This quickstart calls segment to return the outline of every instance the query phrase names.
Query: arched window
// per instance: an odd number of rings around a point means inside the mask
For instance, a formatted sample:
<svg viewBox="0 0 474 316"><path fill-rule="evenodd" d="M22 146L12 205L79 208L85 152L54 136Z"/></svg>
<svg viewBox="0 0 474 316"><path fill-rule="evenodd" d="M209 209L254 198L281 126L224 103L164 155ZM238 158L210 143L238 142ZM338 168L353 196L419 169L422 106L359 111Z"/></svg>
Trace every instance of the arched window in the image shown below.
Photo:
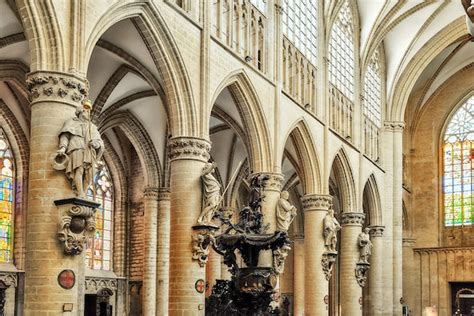
<svg viewBox="0 0 474 316"><path fill-rule="evenodd" d="M341 8L332 28L329 44L329 78L331 83L348 98L352 101L354 101L354 54L353 31L352 14L348 3L346 0Z"/></svg>
<svg viewBox="0 0 474 316"><path fill-rule="evenodd" d="M88 197L101 204L99 208L96 211L95 217L96 223L96 230L94 238L89 238L86 248L86 266L92 269L111 270L112 233L113 215L113 193L114 193L112 180L107 167L103 161L99 161L97 164L97 171L94 177L93 182L87 193Z"/></svg>
<svg viewBox="0 0 474 316"><path fill-rule="evenodd" d="M1 184L0 199L0 263L8 263L12 262L13 240L12 235L13 231L13 227L15 184L14 178L15 166L12 152L8 141L3 130L0 127L0 166L1 170L0 177Z"/></svg>
<svg viewBox="0 0 474 316"><path fill-rule="evenodd" d="M318 32L317 28L318 24L317 0L301 0L297 1L291 0L284 0L284 9L285 13L283 16L283 32L288 39L304 54L313 65L317 65L317 55Z"/></svg>
<svg viewBox="0 0 474 316"><path fill-rule="evenodd" d="M364 115L375 124L380 128L381 122L381 77L380 68L379 51L375 51L371 59L369 64L365 75L364 86Z"/></svg>
<svg viewBox="0 0 474 316"><path fill-rule="evenodd" d="M474 140L474 95L462 105L454 114L448 124L443 139L443 160L444 164L443 185L443 190L445 226L455 226L472 225L474 221L473 185L474 181L473 173L474 150L473 146Z"/></svg>

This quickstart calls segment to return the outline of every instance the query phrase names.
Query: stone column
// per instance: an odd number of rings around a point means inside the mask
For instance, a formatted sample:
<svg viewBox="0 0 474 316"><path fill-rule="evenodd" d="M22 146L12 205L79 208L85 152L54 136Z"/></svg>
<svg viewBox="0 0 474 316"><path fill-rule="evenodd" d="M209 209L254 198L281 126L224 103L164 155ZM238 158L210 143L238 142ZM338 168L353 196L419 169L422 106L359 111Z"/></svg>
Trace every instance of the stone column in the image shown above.
<svg viewBox="0 0 474 316"><path fill-rule="evenodd" d="M372 244L373 244L372 253L370 260L371 265L369 272L369 298L368 315L383 315L383 299L384 293L382 288L383 280L383 256L384 258L383 249L383 236L384 226L372 226L370 232Z"/></svg>
<svg viewBox="0 0 474 316"><path fill-rule="evenodd" d="M328 310L327 306L324 302L324 297L328 294L329 284L328 286L329 274L327 278L322 266L323 253L325 252L323 232L323 222L331 203L332 199L330 195L326 195L311 194L302 197L301 201L302 203L305 217L304 224L305 237L304 246L305 251L304 262L304 311L306 315L328 315Z"/></svg>
<svg viewBox="0 0 474 316"><path fill-rule="evenodd" d="M300 235L295 235L293 239L294 242L293 247L293 305L293 314L296 316L304 316L304 293L305 279L304 262L305 258L304 247L304 237L301 233Z"/></svg>
<svg viewBox="0 0 474 316"><path fill-rule="evenodd" d="M208 297L212 292L212 288L215 284L217 279L221 279L221 260L222 256L217 253L212 249L210 249L208 262L206 266L206 283L207 287L206 292L206 297Z"/></svg>
<svg viewBox="0 0 474 316"><path fill-rule="evenodd" d="M413 313L416 313L418 303L417 299L420 292L420 272L418 258L415 253L413 249L416 243L416 239L409 237L405 237L403 240L403 275L406 276L403 283L403 288L404 302ZM417 309L421 311L421 306Z"/></svg>
<svg viewBox="0 0 474 316"><path fill-rule="evenodd" d="M75 116L75 107L80 105L87 92L84 79L67 73L53 72L35 72L28 75L27 84L31 97L31 115L28 199L28 215L26 221L26 251L24 301L24 315L58 315L63 313L63 308L66 303L72 304L72 315L83 315L84 293L84 271L85 267L84 258L84 252L79 255L65 255L57 236L61 212L52 201L73 197L71 186L63 172L52 170L50 156L58 150L58 135L65 121ZM69 269L75 272L75 284L73 288L68 290L62 288L58 283L58 276L61 270Z"/></svg>
<svg viewBox="0 0 474 316"><path fill-rule="evenodd" d="M143 276L142 297L142 314L145 316L152 316L156 315L156 291L157 251L157 242L158 208L158 188L150 187L144 189L144 199L145 233L144 231L145 239L144 270Z"/></svg>
<svg viewBox="0 0 474 316"><path fill-rule="evenodd" d="M340 282L341 312L343 316L362 316L362 310L361 300L362 294L362 288L358 283L355 274L356 266L359 260L359 255L360 253L357 240L358 236L361 232L361 228L364 221L365 216L363 213L353 212L343 212L341 215L341 222L342 227L341 234L340 263Z"/></svg>
<svg viewBox="0 0 474 316"><path fill-rule="evenodd" d="M169 286L169 259L170 248L169 244L170 240L170 195L169 188L160 188L158 192L158 210L157 255L156 286L156 315L168 315Z"/></svg>
<svg viewBox="0 0 474 316"><path fill-rule="evenodd" d="M204 309L205 297L204 293L200 293L195 289L195 285L198 280L205 280L205 267L200 265L198 261L192 259L193 251L193 237L195 233L192 226L195 225L201 211L202 202L201 181L201 173L205 163L209 160L210 143L204 139L189 137L174 137L168 141L170 161L170 175L171 209L170 240L169 315L204 315Z"/></svg>

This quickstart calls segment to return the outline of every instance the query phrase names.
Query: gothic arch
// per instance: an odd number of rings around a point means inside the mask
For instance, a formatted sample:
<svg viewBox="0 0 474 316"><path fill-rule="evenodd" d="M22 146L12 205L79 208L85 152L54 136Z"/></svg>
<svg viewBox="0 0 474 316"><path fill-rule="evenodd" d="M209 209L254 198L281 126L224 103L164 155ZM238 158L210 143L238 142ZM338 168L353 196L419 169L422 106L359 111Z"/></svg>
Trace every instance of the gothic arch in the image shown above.
<svg viewBox="0 0 474 316"><path fill-rule="evenodd" d="M163 81L167 83L163 87L167 102L164 103L169 117L170 131L174 137L183 136L198 136L198 113L195 108L191 85L185 65L178 48L164 20L155 5L151 2L117 2L104 14L92 28L94 31L86 41L85 58L86 64L88 64L94 48L103 34L114 25L122 20L133 19L135 25L139 31L159 72L163 77Z"/></svg>
<svg viewBox="0 0 474 316"><path fill-rule="evenodd" d="M237 70L228 75L221 83L214 93L211 104L212 106L221 92L227 87L236 105L238 111L243 123L243 127L247 132L245 135L244 143L248 144L247 148L249 157L250 167L253 172L267 171L272 170L272 152L270 146L270 135L266 119L262 109L261 103L255 90L249 78L243 70Z"/></svg>
<svg viewBox="0 0 474 316"><path fill-rule="evenodd" d="M127 111L121 111L105 119L99 127L100 132L102 133L111 128L118 127L123 131L130 140L137 152L145 174L145 187L161 187L162 181L161 170L161 165L156 150L150 137L139 121L135 118L131 112Z"/></svg>
<svg viewBox="0 0 474 316"><path fill-rule="evenodd" d="M366 213L366 221L367 225L374 226L382 226L382 216L381 207L380 196L376 180L373 174L368 178L364 187L363 194L363 206L366 205L367 209L364 208L364 213Z"/></svg>
<svg viewBox="0 0 474 316"><path fill-rule="evenodd" d="M347 155L344 149L345 148L341 148L334 158L331 169L332 173L334 173L336 184L340 192L341 202L341 208L342 212L357 212L357 205L355 186L352 169Z"/></svg>
<svg viewBox="0 0 474 316"><path fill-rule="evenodd" d="M289 134L285 138L284 145L288 139L291 139L294 145L298 161L298 168L294 168L301 171L298 175L302 183L304 194L316 194L321 193L321 177L319 165L319 161L311 134L309 131L306 121L301 119L295 123L290 130Z"/></svg>

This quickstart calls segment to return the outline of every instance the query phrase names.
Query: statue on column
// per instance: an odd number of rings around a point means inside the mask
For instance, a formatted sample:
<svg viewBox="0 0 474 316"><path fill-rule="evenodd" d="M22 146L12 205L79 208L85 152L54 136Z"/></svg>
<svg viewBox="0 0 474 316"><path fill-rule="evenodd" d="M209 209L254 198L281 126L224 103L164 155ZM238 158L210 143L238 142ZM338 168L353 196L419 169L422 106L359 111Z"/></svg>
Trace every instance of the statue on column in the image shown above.
<svg viewBox="0 0 474 316"><path fill-rule="evenodd" d="M65 170L66 176L70 180L74 193L79 197L84 198L95 173L95 163L101 158L104 151L104 144L96 125L90 121L90 111L91 105L88 101L83 107L77 107L75 113L75 117L67 120L64 124L59 134L59 147L53 159L53 168L57 170Z"/></svg>
<svg viewBox="0 0 474 316"><path fill-rule="evenodd" d="M326 251L332 253L337 253L337 232L342 228L334 215L334 210L331 206L327 212L323 222L324 229L323 232Z"/></svg>
<svg viewBox="0 0 474 316"><path fill-rule="evenodd" d="M289 197L289 191L284 191L280 193L280 198L276 207L276 231L287 232L292 222L297 214L297 208L288 201Z"/></svg>
<svg viewBox="0 0 474 316"><path fill-rule="evenodd" d="M468 28L469 33L474 36L474 1L470 0L461 0L462 4L467 15L467 19L466 20Z"/></svg>
<svg viewBox="0 0 474 316"><path fill-rule="evenodd" d="M214 173L216 166L216 162L207 162L202 171L201 177L203 188L203 205L201 213L197 221L200 225L210 224L215 215L219 208L221 201L221 186L219 182L214 175Z"/></svg>
<svg viewBox="0 0 474 316"><path fill-rule="evenodd" d="M359 234L358 239L358 243L360 250L360 257L359 262L364 263L369 263L369 257L371 256L372 250L373 245L370 239L370 234L369 236L370 229L371 228L367 227Z"/></svg>

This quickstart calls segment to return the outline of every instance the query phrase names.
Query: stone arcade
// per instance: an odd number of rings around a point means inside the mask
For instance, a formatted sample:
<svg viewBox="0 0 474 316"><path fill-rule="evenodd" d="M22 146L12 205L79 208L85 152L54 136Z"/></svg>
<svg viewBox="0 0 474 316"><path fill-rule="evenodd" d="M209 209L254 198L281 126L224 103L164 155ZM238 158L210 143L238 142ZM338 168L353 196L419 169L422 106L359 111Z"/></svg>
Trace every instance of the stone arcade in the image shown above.
<svg viewBox="0 0 474 316"><path fill-rule="evenodd" d="M0 315L36 316L67 315L201 315L222 313L222 304L248 314L359 316L372 315L468 315L474 311L474 213L473 209L474 61L474 7L471 0L431 1L259 0L0 0ZM232 303L217 294L232 291ZM244 292L248 305L240 300Z"/></svg>

